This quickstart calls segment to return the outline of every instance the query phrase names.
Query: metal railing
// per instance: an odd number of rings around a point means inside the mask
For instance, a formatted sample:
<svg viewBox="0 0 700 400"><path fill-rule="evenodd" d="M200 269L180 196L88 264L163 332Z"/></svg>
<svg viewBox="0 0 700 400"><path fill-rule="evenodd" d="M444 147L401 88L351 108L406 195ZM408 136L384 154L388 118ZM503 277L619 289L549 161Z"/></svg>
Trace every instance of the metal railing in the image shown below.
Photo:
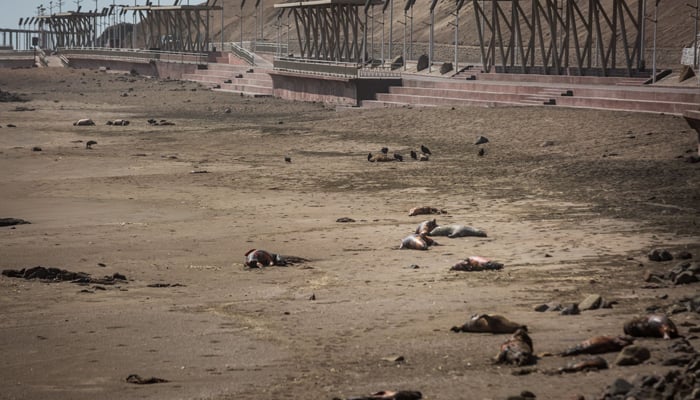
<svg viewBox="0 0 700 400"><path fill-rule="evenodd" d="M349 62L343 62L287 57L275 57L273 65L275 70L329 76L349 78L386 78L393 77L397 78L401 77L401 72L397 70L392 70L387 66L380 66L372 67L368 65L364 68L361 63Z"/></svg>
<svg viewBox="0 0 700 400"><path fill-rule="evenodd" d="M89 48L58 48L58 53L71 58L81 58L85 59L98 57L101 59L126 61L137 62L146 62L157 61L175 63L204 64L208 63L208 54L204 53L195 53L173 52L154 50L127 49L117 48Z"/></svg>
<svg viewBox="0 0 700 400"><path fill-rule="evenodd" d="M255 56L252 52L241 46L237 43L233 42L225 43L225 45L230 45L231 52L248 63L252 66L255 66Z"/></svg>

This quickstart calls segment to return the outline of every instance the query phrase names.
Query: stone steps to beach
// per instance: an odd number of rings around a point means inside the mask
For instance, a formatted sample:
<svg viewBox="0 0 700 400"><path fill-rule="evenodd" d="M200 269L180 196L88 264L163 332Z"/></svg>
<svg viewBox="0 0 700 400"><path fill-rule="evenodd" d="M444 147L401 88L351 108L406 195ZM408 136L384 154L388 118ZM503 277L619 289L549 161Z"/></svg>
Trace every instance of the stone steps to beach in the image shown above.
<svg viewBox="0 0 700 400"><path fill-rule="evenodd" d="M272 79L268 73L270 71L263 68L256 68L248 65L244 65L221 63L209 63L206 69L199 69L195 73L183 75L183 79L191 81L198 82L218 91L227 92L254 97L268 97L272 96Z"/></svg>

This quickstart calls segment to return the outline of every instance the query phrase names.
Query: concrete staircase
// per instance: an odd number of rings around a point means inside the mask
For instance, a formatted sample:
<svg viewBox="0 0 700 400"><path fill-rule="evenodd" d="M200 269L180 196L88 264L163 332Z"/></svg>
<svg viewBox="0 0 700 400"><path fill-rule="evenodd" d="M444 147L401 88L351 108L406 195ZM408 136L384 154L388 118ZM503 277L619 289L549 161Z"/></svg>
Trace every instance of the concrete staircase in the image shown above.
<svg viewBox="0 0 700 400"><path fill-rule="evenodd" d="M391 87L388 93L378 93L375 100L362 101L362 107L447 106L551 106L675 114L682 115L685 110L700 110L700 91L695 88L682 88L656 87L643 84L648 78L555 76L469 73L465 76L457 76L453 79L433 79L405 74L400 87Z"/></svg>
<svg viewBox="0 0 700 400"><path fill-rule="evenodd" d="M269 74L270 68L262 68L245 65L236 65L225 63L209 63L206 69L198 69L195 73L183 75L183 79L198 82L215 90L234 93L254 97L271 97L273 92L272 87L272 80ZM223 57L220 61L227 61Z"/></svg>

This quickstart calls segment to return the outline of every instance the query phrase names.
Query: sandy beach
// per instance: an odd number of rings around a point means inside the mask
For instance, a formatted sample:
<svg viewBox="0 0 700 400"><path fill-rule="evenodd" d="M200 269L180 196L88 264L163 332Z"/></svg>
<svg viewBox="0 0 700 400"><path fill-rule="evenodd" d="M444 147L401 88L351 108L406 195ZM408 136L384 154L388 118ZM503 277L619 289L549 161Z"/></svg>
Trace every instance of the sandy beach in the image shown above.
<svg viewBox="0 0 700 400"><path fill-rule="evenodd" d="M572 360L555 354L594 335L622 335L624 322L653 308L667 313L681 299L698 293L700 284L646 283L645 273L669 271L679 261L653 262L647 256L653 248L700 257L700 163L683 162L697 147L695 134L679 116L540 107L351 109L213 92L196 84L101 71L46 69L0 70L0 90L17 94L27 102L0 102L0 217L21 218L32 223L0 228L0 269L55 267L100 278L120 274L127 278L108 284L41 281L0 276L0 399L343 399L383 390L420 390L426 399L503 399L527 389L542 399L598 398L615 379L664 373L677 367L663 365L673 341L640 337L634 342L649 349L652 358L636 366L615 366L616 353L602 354L611 367L598 371L551 374ZM492 363L507 335L451 332L477 313L498 314L528 326L538 360L528 373L516 374L524 368ZM434 218L438 224L463 224L486 231L488 237L434 238L440 244L425 251L397 249L421 221ZM258 248L308 260L285 267L244 268L245 252ZM612 307L583 311L578 315L534 311L539 304L576 304L594 293L613 303ZM698 312L676 312L670 316L691 345L700 350ZM470 256L483 256L504 264L502 271L450 271L452 265ZM404 162L370 163L366 157L384 147L404 155ZM408 216L410 208L427 205L446 211L442 215ZM131 373L169 381L142 386L125 382ZM425 144L432 152L429 162L413 161L408 155ZM129 119L129 126L107 126L107 120ZM92 118L96 126L73 126L81 118ZM171 121L173 125L150 125L148 119ZM485 136L490 142L475 146L477 136Z"/></svg>

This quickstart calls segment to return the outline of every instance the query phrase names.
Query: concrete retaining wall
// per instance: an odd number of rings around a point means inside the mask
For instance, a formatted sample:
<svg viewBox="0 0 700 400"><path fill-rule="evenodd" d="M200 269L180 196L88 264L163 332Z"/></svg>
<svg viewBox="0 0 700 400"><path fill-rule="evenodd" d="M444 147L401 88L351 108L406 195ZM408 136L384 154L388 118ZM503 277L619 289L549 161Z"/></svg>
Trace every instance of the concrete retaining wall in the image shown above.
<svg viewBox="0 0 700 400"><path fill-rule="evenodd" d="M24 58L17 58L15 59L9 58L7 59L0 59L0 68L30 68L34 66L35 62L33 58L28 59Z"/></svg>
<svg viewBox="0 0 700 400"><path fill-rule="evenodd" d="M184 74L190 74L196 71L197 67L195 64L179 63L170 63L157 61L148 63L144 63L129 61L92 59L80 58L70 58L70 66L74 68L97 69L101 67L105 67L114 70L127 72L134 71L141 75L180 80Z"/></svg>
<svg viewBox="0 0 700 400"><path fill-rule="evenodd" d="M401 84L401 79L366 79L335 77L318 75L310 75L278 71L274 71L269 73L273 81L273 96L287 100L314 101L347 106L360 106L360 101L374 99L377 92L387 92L389 87Z"/></svg>

